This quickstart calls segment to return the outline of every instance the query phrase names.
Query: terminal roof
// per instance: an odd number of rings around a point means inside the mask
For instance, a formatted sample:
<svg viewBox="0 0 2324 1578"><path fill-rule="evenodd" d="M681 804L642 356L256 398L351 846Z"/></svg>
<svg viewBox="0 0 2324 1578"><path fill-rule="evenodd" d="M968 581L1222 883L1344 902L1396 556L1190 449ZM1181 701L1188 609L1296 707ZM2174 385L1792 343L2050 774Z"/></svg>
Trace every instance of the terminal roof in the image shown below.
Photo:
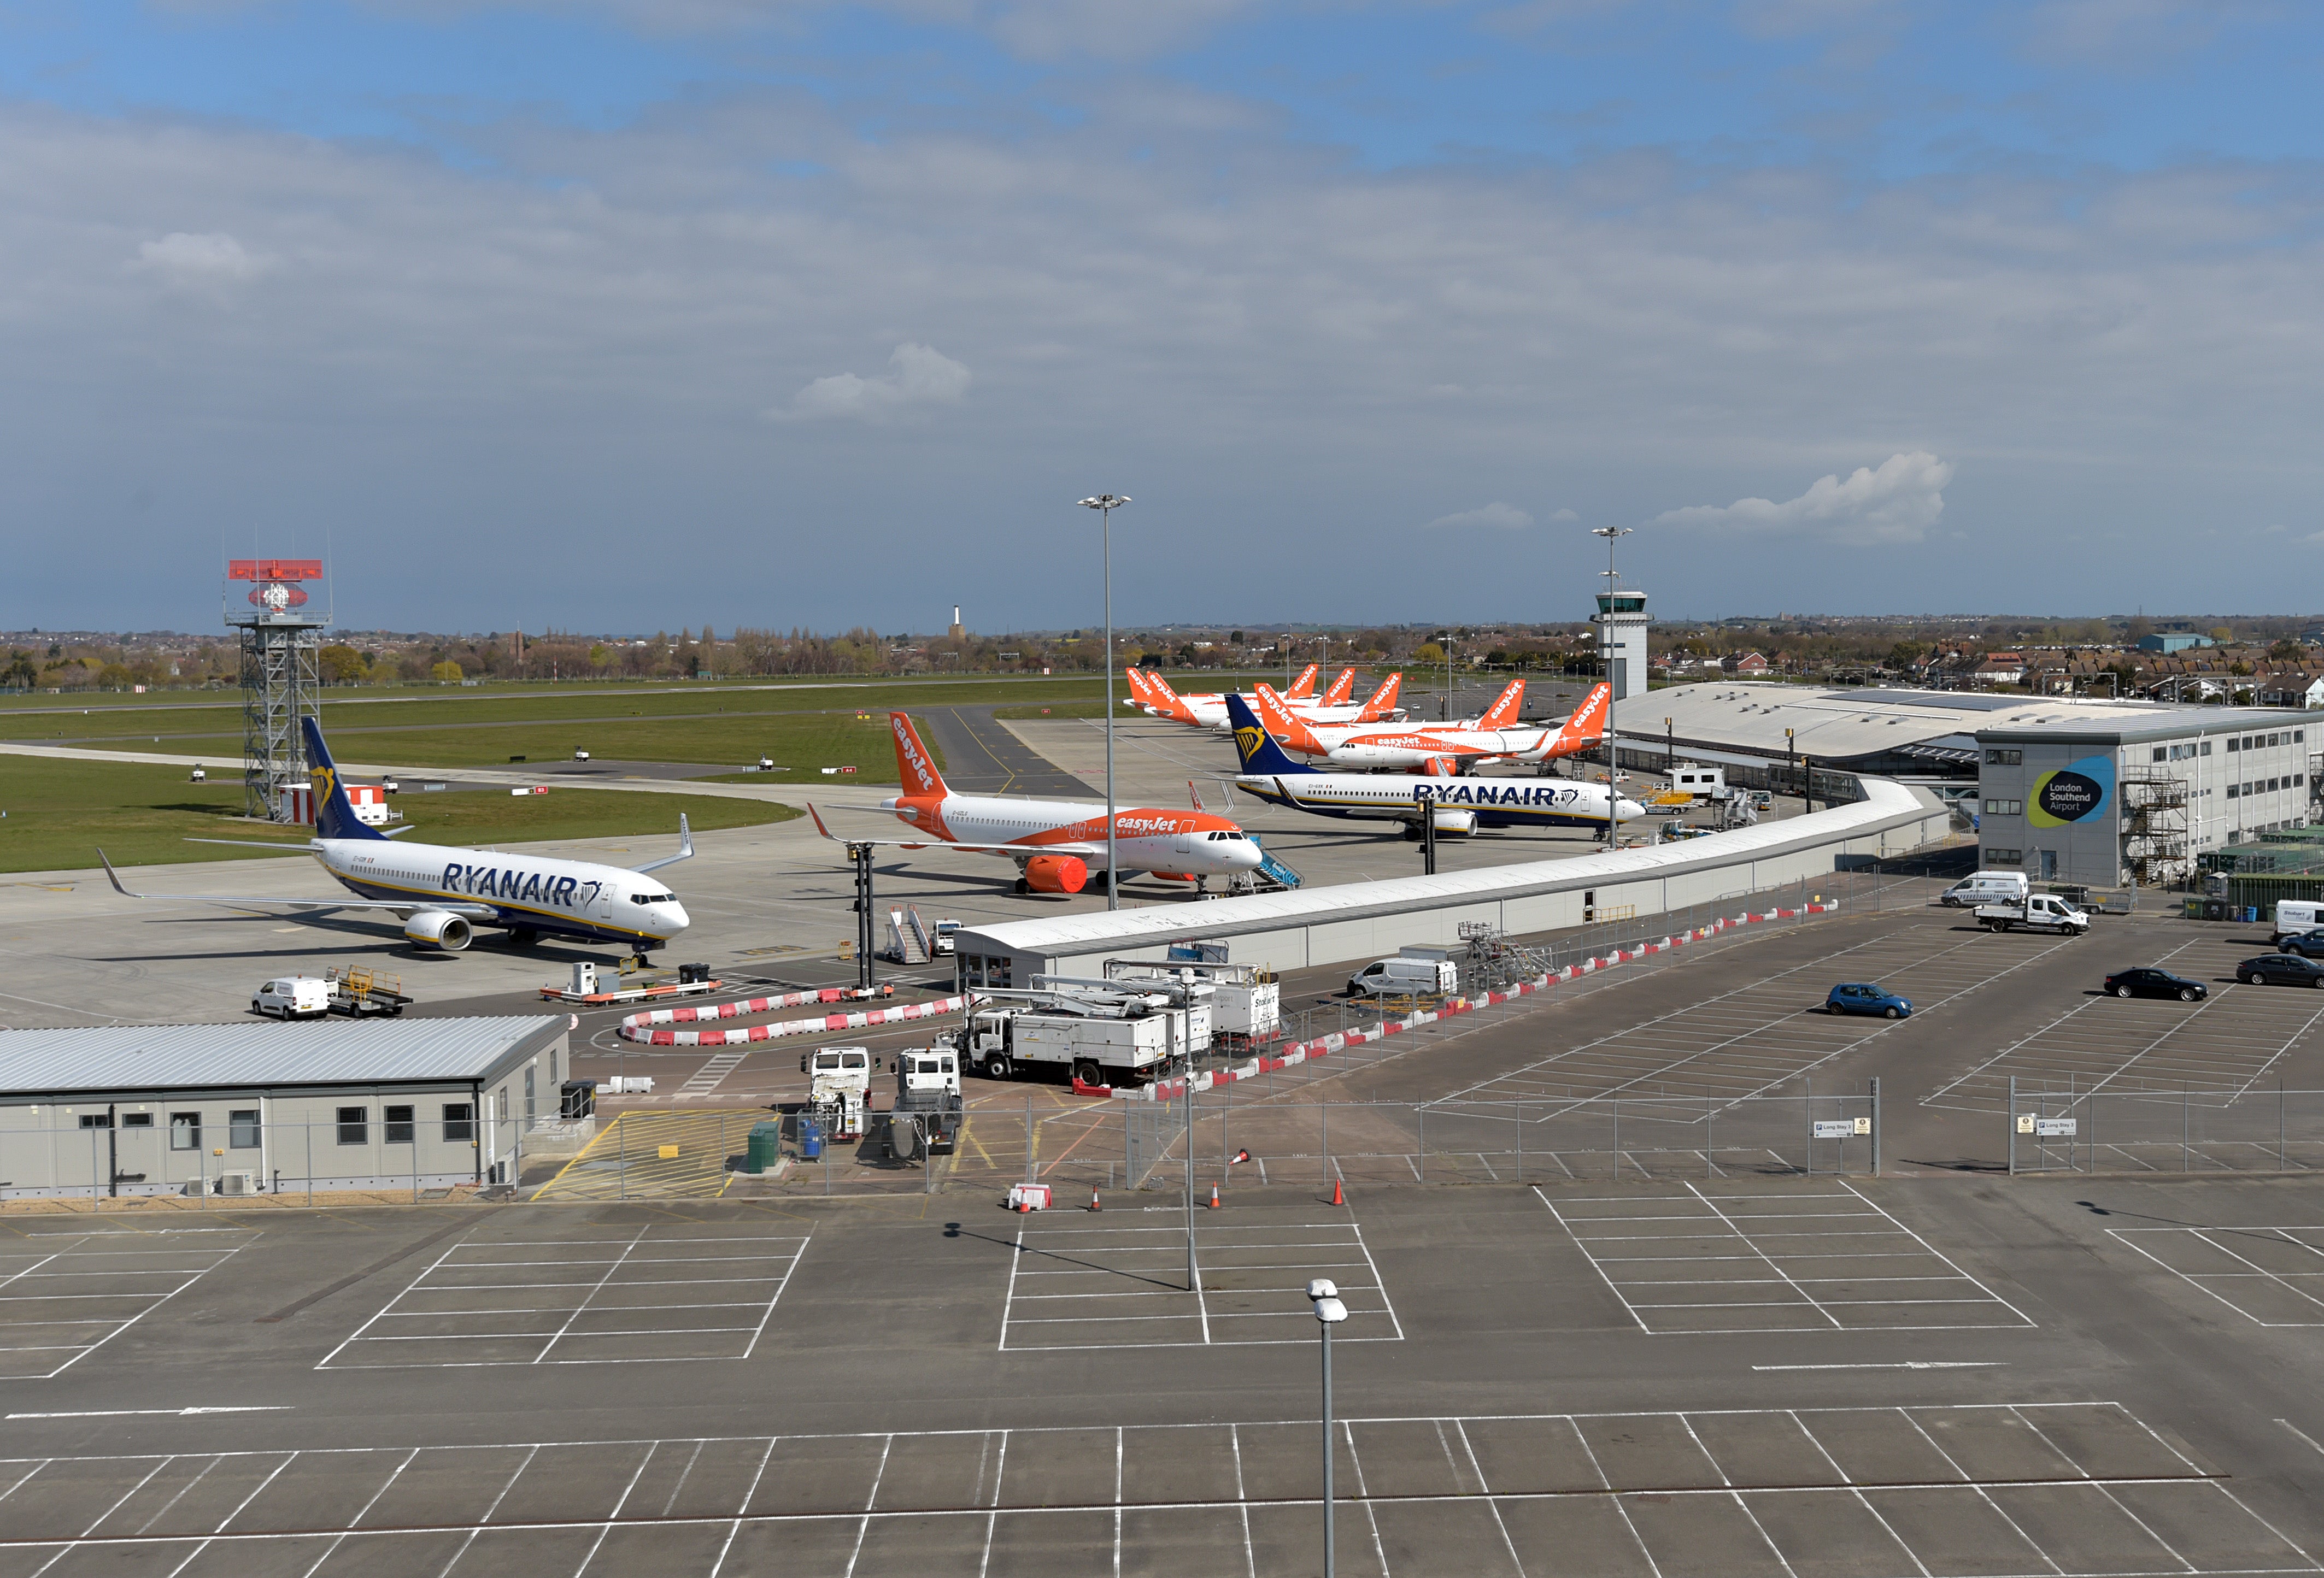
<svg viewBox="0 0 2324 1578"><path fill-rule="evenodd" d="M568 1018L561 1015L413 1020L107 1026L0 1031L0 1096L79 1092L440 1082L482 1078L512 1055L546 1045L568 1027Z"/></svg>

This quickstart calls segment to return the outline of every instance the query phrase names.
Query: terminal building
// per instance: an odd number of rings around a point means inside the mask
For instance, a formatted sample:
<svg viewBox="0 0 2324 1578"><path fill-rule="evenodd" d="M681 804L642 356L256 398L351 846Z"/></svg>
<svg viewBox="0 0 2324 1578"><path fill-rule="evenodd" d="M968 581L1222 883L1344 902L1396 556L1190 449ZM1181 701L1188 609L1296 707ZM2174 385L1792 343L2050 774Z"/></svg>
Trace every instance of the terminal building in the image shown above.
<svg viewBox="0 0 2324 1578"><path fill-rule="evenodd" d="M235 1195L339 1188L438 1188L514 1182L533 1125L559 1115L559 1072L569 1069L568 1015L356 1022L103 1026L0 1031L0 1198L180 1194Z"/></svg>
<svg viewBox="0 0 2324 1578"><path fill-rule="evenodd" d="M2318 788L2310 725L2305 713L2273 710L2152 706L2128 716L2005 722L1978 731L1979 862L1982 867L2021 868L2037 878L2107 885L2134 881L2146 886L2184 880L2205 851L2311 821Z"/></svg>

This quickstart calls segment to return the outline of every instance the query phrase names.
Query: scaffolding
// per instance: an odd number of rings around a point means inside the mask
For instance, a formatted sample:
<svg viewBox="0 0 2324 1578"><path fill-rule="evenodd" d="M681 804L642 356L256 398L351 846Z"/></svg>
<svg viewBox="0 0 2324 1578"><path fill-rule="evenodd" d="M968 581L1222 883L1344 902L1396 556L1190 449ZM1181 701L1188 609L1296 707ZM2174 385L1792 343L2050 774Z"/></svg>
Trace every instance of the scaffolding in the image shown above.
<svg viewBox="0 0 2324 1578"><path fill-rule="evenodd" d="M2191 878L2189 827L2189 788L2185 781L2165 774L2134 772L2126 774L2120 786L2122 815L2122 859L2133 880L2143 887L2171 886Z"/></svg>
<svg viewBox="0 0 2324 1578"><path fill-rule="evenodd" d="M315 561L232 561L227 580L253 583L246 610L226 604L226 623L239 633L244 722L244 780L247 817L288 824L312 821L311 809L301 814L309 778L300 720L319 717L319 634L331 623L328 612L309 610L308 595L294 583L321 578L321 564Z"/></svg>

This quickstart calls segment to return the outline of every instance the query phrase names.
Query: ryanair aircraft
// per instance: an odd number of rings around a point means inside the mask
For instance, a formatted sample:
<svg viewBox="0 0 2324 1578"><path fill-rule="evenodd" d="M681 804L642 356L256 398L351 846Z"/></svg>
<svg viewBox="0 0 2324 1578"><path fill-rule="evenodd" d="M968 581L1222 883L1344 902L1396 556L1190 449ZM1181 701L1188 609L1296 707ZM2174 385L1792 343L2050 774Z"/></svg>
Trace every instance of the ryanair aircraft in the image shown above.
<svg viewBox="0 0 2324 1578"><path fill-rule="evenodd" d="M1238 694L1226 698L1242 766L1234 786L1271 803L1330 817L1399 821L1416 830L1424 813L1432 816L1439 835L1466 835L1486 827L1604 826L1608 820L1608 785L1566 780L1432 776L1388 773L1328 773L1297 763L1277 743ZM1626 798L1618 804L1623 820L1644 818L1644 807Z"/></svg>
<svg viewBox="0 0 2324 1578"><path fill-rule="evenodd" d="M301 900L258 896L137 894L124 887L101 849L98 852L115 888L128 897L321 911L366 907L387 911L401 919L405 938L420 947L456 952L469 947L476 926L504 928L512 942L524 947L545 936L613 943L641 953L670 942L691 923L683 905L666 885L642 877L694 854L687 821L680 815L678 853L633 868L466 848L403 843L357 819L316 722L303 719L318 832L308 847L326 871L356 897ZM228 843L255 841L206 839L194 841Z"/></svg>

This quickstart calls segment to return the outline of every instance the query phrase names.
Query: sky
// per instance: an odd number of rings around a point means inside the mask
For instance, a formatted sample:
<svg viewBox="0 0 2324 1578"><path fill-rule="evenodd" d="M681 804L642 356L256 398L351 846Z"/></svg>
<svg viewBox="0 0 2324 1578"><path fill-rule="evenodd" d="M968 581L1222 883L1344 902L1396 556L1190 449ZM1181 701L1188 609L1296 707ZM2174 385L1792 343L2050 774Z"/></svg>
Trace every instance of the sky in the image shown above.
<svg viewBox="0 0 2324 1578"><path fill-rule="evenodd" d="M2323 8L2298 0L616 0L521 5L457 0L0 0L0 628L217 628L226 556L329 555L339 623L412 630L942 628L957 601L971 629L1072 628L1102 617L1101 523L1075 500L1112 491L1116 620L1396 622L1573 619L1587 610L1615 528L1619 569L1668 618L1760 613L2314 611L2324 605Z"/></svg>

